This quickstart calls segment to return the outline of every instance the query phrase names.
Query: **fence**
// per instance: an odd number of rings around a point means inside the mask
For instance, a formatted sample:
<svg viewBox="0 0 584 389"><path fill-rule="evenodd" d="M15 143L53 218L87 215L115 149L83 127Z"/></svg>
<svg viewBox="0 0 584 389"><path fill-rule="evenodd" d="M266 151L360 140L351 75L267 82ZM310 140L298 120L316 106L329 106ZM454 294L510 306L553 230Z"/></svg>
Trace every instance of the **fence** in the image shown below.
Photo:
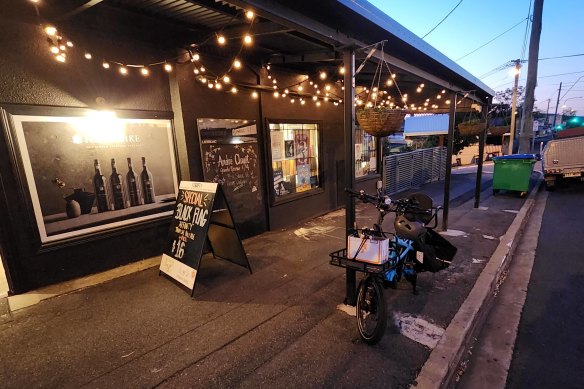
<svg viewBox="0 0 584 389"><path fill-rule="evenodd" d="M384 157L383 164L383 181L385 194L389 195L413 188L417 188L427 183L445 179L447 151L446 147L434 147L436 148L423 149L404 153L396 154Z"/></svg>

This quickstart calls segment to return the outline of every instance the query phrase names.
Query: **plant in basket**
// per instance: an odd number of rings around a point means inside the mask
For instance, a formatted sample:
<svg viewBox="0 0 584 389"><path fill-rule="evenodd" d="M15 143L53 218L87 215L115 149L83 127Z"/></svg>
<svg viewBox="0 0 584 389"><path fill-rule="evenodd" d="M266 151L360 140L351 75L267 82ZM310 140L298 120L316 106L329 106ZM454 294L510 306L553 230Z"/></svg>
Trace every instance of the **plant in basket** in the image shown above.
<svg viewBox="0 0 584 389"><path fill-rule="evenodd" d="M461 136L465 136L478 135L486 128L486 121L479 119L471 119L458 124L458 128Z"/></svg>
<svg viewBox="0 0 584 389"><path fill-rule="evenodd" d="M356 114L357 120L362 129L366 132L374 136L383 137L400 130L401 128L407 112L399 108L393 108L382 106L375 106L373 107L365 107L357 109Z"/></svg>

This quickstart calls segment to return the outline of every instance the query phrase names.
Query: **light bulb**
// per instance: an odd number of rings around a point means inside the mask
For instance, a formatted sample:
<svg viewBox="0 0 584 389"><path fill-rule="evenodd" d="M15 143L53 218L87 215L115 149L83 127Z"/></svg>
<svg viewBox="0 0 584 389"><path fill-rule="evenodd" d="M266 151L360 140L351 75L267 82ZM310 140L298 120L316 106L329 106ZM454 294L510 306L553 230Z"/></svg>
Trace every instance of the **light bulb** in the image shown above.
<svg viewBox="0 0 584 389"><path fill-rule="evenodd" d="M441 99L442 96L441 95L437 95L437 99Z"/></svg>
<svg viewBox="0 0 584 389"><path fill-rule="evenodd" d="M235 59L233 63L233 67L237 69L240 69L242 65L240 61L237 59Z"/></svg>
<svg viewBox="0 0 584 389"><path fill-rule="evenodd" d="M199 61L200 59L200 55L197 53L195 53L192 58L195 61Z"/></svg>
<svg viewBox="0 0 584 389"><path fill-rule="evenodd" d="M317 96L314 96L312 97L313 101L317 101L318 97L317 99Z"/></svg>
<svg viewBox="0 0 584 389"><path fill-rule="evenodd" d="M227 75L226 74L223 78L223 81L226 83L230 83L230 81L231 81L229 76Z"/></svg>
<svg viewBox="0 0 584 389"><path fill-rule="evenodd" d="M396 77L396 74L392 74L391 77L393 79L397 78Z"/></svg>
<svg viewBox="0 0 584 389"><path fill-rule="evenodd" d="M293 99L290 99L290 101L291 103L295 103L295 99L291 98Z"/></svg>
<svg viewBox="0 0 584 389"><path fill-rule="evenodd" d="M253 91L251 95L252 97L252 98L256 99L258 98L258 94L255 90L254 93Z"/></svg>
<svg viewBox="0 0 584 389"><path fill-rule="evenodd" d="M104 61L102 64L103 68L108 69L110 68L110 64L109 63Z"/></svg>
<svg viewBox="0 0 584 389"><path fill-rule="evenodd" d="M322 71L321 71L319 75L320 79L324 80L325 78L326 80L327 76L326 72Z"/></svg>
<svg viewBox="0 0 584 389"><path fill-rule="evenodd" d="M300 104L303 105L305 105L305 100L300 100Z"/></svg>
<svg viewBox="0 0 584 389"><path fill-rule="evenodd" d="M128 73L128 71L126 67L122 66L119 68L119 72L123 75L127 75Z"/></svg>
<svg viewBox="0 0 584 389"><path fill-rule="evenodd" d="M165 71L170 72L172 71L172 67L171 65L167 63L167 64L164 65L164 67Z"/></svg>
<svg viewBox="0 0 584 389"><path fill-rule="evenodd" d="M66 44L68 47L73 47L73 43L71 41L67 41Z"/></svg>
<svg viewBox="0 0 584 389"><path fill-rule="evenodd" d="M205 72L206 70L204 66L201 66L200 69L201 72Z"/></svg>
<svg viewBox="0 0 584 389"><path fill-rule="evenodd" d="M317 107L321 106L321 102L319 101L317 101L316 104L316 106L319 106Z"/></svg>
<svg viewBox="0 0 584 389"><path fill-rule="evenodd" d="M235 86L233 86L230 91L231 91L231 93L235 94L239 91L238 90Z"/></svg>
<svg viewBox="0 0 584 389"><path fill-rule="evenodd" d="M193 70L194 74L198 74L201 72L196 68Z"/></svg>
<svg viewBox="0 0 584 389"><path fill-rule="evenodd" d="M252 19L254 18L254 12L250 10L246 11L246 18L251 20Z"/></svg>
<svg viewBox="0 0 584 389"><path fill-rule="evenodd" d="M419 93L423 90L421 89L423 88L419 87L415 90Z"/></svg>
<svg viewBox="0 0 584 389"><path fill-rule="evenodd" d="M222 35L218 35L217 37L217 41L220 45L224 45L226 42L226 38Z"/></svg>
<svg viewBox="0 0 584 389"><path fill-rule="evenodd" d="M451 100L446 100L445 102L446 104L450 104L451 102Z"/></svg>
<svg viewBox="0 0 584 389"><path fill-rule="evenodd" d="M248 34L245 35L243 40L246 45L251 45L253 41L252 37Z"/></svg>
<svg viewBox="0 0 584 389"><path fill-rule="evenodd" d="M143 67L142 66L141 71L140 69L142 75L147 76L149 75L149 70L147 68Z"/></svg>
<svg viewBox="0 0 584 389"><path fill-rule="evenodd" d="M267 70L270 70L271 68L272 67L268 64L266 67Z"/></svg>
<svg viewBox="0 0 584 389"><path fill-rule="evenodd" d="M425 86L424 82L423 84L422 82L420 85L421 88L424 88Z"/></svg>
<svg viewBox="0 0 584 389"><path fill-rule="evenodd" d="M64 63L66 60L65 56L62 55L64 54L60 54L55 57L58 62L60 62Z"/></svg>
<svg viewBox="0 0 584 389"><path fill-rule="evenodd" d="M444 94L446 93L446 90L442 90L441 93Z"/></svg>
<svg viewBox="0 0 584 389"><path fill-rule="evenodd" d="M59 46L59 49L63 51L66 50L66 46L62 44Z"/></svg>
<svg viewBox="0 0 584 389"><path fill-rule="evenodd" d="M345 74L345 69L342 65L339 69L339 73L341 74Z"/></svg>
<svg viewBox="0 0 584 389"><path fill-rule="evenodd" d="M85 53L85 58L89 60L92 59L92 55L89 53Z"/></svg>
<svg viewBox="0 0 584 389"><path fill-rule="evenodd" d="M273 79L272 81L274 85L275 84L277 83L277 79Z"/></svg>
<svg viewBox="0 0 584 389"><path fill-rule="evenodd" d="M312 80L308 83L311 85L313 85L314 84Z"/></svg>
<svg viewBox="0 0 584 389"><path fill-rule="evenodd" d="M216 82L215 85L214 85L217 90L221 90L222 88L222 84L218 82Z"/></svg>
<svg viewBox="0 0 584 389"><path fill-rule="evenodd" d="M51 25L47 26L46 26L44 30L46 34L50 36L54 36L56 34L57 30L54 26L49 26Z"/></svg>
<svg viewBox="0 0 584 389"><path fill-rule="evenodd" d="M331 90L331 86L327 84L326 86L325 84L325 90L330 91Z"/></svg>
<svg viewBox="0 0 584 389"><path fill-rule="evenodd" d="M298 91L303 91L303 89L302 85L299 85L298 87Z"/></svg>
<svg viewBox="0 0 584 389"><path fill-rule="evenodd" d="M274 95L275 98L278 98L279 96L279 92L278 91L274 91L273 95Z"/></svg>
<svg viewBox="0 0 584 389"><path fill-rule="evenodd" d="M284 92L287 94L289 93L289 89L286 88Z"/></svg>
<svg viewBox="0 0 584 389"><path fill-rule="evenodd" d="M213 89L214 87L213 83L209 82L208 83L207 85L209 89Z"/></svg>
<svg viewBox="0 0 584 389"><path fill-rule="evenodd" d="M53 45L53 46L50 47L50 51L54 54L58 54L60 50L59 49L58 47Z"/></svg>
<svg viewBox="0 0 584 389"><path fill-rule="evenodd" d="M277 89L278 88L277 85L273 85L273 89Z"/></svg>
<svg viewBox="0 0 584 389"><path fill-rule="evenodd" d="M390 86L393 85L393 81L392 79L388 79L386 83L389 87Z"/></svg>
<svg viewBox="0 0 584 389"><path fill-rule="evenodd" d="M199 80L204 84L208 83L207 82L207 79L204 77L203 77Z"/></svg>
<svg viewBox="0 0 584 389"><path fill-rule="evenodd" d="M286 93L282 93L281 97L282 96L284 98L288 95Z"/></svg>

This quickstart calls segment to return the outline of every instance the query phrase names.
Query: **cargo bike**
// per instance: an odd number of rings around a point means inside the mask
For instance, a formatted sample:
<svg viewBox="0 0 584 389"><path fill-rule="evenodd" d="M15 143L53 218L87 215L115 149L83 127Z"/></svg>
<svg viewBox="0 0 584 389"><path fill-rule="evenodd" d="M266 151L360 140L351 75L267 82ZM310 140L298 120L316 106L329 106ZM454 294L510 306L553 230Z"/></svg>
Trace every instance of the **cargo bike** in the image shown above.
<svg viewBox="0 0 584 389"><path fill-rule="evenodd" d="M387 324L387 307L383 296L385 287L396 288L398 283L403 277L412 284L414 294L417 294L417 273L425 271L436 272L449 266L458 249L434 231L438 222L438 212L442 207L434 207L430 197L422 193L415 193L407 197L393 201L379 190L376 196L370 195L362 191L357 192L351 189L344 189L351 195L364 202L374 205L378 212L378 221L372 228L353 228L348 231L347 247L331 253L330 264L363 272L364 276L358 285L356 302L357 328L361 339L368 344L375 344L383 337ZM395 234L382 230L382 223L387 213L395 213L394 224Z"/></svg>

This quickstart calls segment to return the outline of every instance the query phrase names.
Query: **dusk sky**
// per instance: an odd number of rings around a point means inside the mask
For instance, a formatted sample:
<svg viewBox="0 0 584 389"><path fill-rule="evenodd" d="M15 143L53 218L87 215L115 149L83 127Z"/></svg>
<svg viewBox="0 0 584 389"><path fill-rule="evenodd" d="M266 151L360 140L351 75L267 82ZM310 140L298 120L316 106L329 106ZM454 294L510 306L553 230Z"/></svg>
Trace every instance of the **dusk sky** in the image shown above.
<svg viewBox="0 0 584 389"><path fill-rule="evenodd" d="M514 87L510 68L489 74L493 70L512 60L528 58L530 27L527 31L527 40L524 55L522 56L528 13L533 14L533 0L463 0L447 19L423 39L496 91ZM554 113L560 81L562 85L558 113L561 113L563 104L577 110L579 115L584 115L584 54L584 34L581 20L584 13L584 0L545 0L544 5L538 69L538 83L535 93L536 101L535 106L545 113L550 99L549 112ZM422 37L435 27L461 0L410 0L406 1L390 0L368 0L373 4L415 34ZM521 70L519 84L525 86L528 63ZM509 31L477 51L461 59L466 55L508 30ZM543 58L578 55L570 58L548 59Z"/></svg>

